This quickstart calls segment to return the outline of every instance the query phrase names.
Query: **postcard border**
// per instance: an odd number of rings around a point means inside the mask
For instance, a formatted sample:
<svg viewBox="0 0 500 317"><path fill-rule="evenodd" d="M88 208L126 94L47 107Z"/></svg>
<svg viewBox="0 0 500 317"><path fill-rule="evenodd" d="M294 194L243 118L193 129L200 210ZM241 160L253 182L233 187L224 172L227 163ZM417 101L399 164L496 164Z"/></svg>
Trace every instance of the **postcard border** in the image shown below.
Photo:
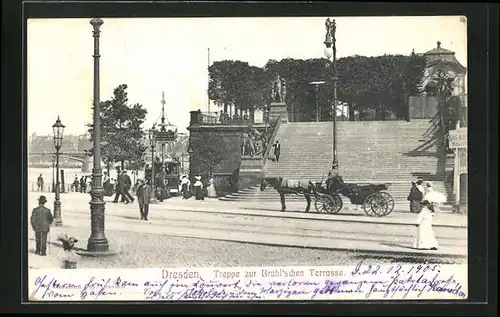
<svg viewBox="0 0 500 317"><path fill-rule="evenodd" d="M488 200L489 191L495 192L496 187L485 190L484 181L494 175L496 158L486 160L485 149L490 157L498 153L494 150L498 143L494 143L497 134L485 134L487 127L496 128L498 123L493 111L498 111L498 93L493 86L486 92L488 78L493 85L492 72L487 73L487 67L498 62L498 33L496 33L496 57L489 51L490 65L485 60L487 49L487 22L492 23L496 13L496 32L498 28L498 5L484 4L430 3L426 4L418 3L399 4L361 3L346 4L320 3L314 5L297 3L284 4L220 3L205 3L193 4L179 3L167 4L90 2L68 3L56 3L24 2L23 13L20 1L5 2L3 13L4 29L10 32L2 37L2 92L2 167L2 231L2 250L8 260L2 265L8 265L6 280L9 286L0 289L3 294L0 298L9 300L1 305L11 312L33 312L43 310L48 313L89 310L88 304L70 304L46 305L30 304L18 305L12 299L17 299L17 294L23 293L21 285L27 277L27 265L23 270L21 284L15 274L27 260L27 246L23 239L19 240L12 237L26 237L27 231L23 197L27 197L26 179L19 179L18 171L26 172L26 122L26 78L19 68L20 62L14 63L15 58L22 57L26 66L25 33L19 26L26 26L25 16L34 17L86 17L98 15L102 17L149 16L188 16L179 12L190 12L190 16L214 16L224 12L223 16L274 16L325 15L325 11L335 16L352 15L466 15L468 19L469 99L473 105L490 105L489 112L469 112L470 123L469 170L473 172L469 177L469 204L474 207L474 217L469 217L469 243L470 301L484 302L487 294L490 299L493 293L487 293L485 287L492 276L485 280L489 262L497 256L487 257L487 234L494 238L497 215L493 200ZM387 311L386 302L361 302L368 305L355 305L360 302L337 302L333 305L302 302L296 304L279 302L273 303L245 303L245 307L228 302L222 303L205 302L210 305L195 303L173 303L172 311L179 312L205 313L209 311L220 314L224 311L262 313L283 312L283 308L299 313L327 312L332 313L364 312L371 314L397 315L414 308L413 301L391 305L391 312ZM119 307L125 312L138 312L144 309L143 304L127 305L119 302L120 306L107 305L91 306L103 312L115 312ZM455 313L461 315L479 312L479 305L460 304L446 306L445 314ZM435 314L440 306L442 310L444 305L419 305L419 313ZM144 302L152 312L165 312L161 304ZM21 95L23 99L19 108L6 106L15 103ZM487 203L491 211L487 219ZM13 117L21 118L20 122L14 122ZM21 126L22 133L13 133ZM490 32L490 43L495 43ZM491 98L496 91L496 101ZM498 67L496 72L498 88ZM489 231L483 229L489 224ZM487 79L484 73L491 74ZM491 121L487 124L487 116Z"/></svg>

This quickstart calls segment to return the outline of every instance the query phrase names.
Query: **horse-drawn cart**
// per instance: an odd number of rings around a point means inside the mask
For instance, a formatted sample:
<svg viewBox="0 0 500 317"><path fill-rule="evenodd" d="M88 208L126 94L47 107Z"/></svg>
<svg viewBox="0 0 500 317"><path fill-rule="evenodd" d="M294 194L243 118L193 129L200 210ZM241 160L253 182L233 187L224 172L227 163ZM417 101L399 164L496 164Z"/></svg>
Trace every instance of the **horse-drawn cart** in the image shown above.
<svg viewBox="0 0 500 317"><path fill-rule="evenodd" d="M315 207L318 212L323 212L335 214L339 212L343 206L341 195L349 198L352 205L361 205L365 213L369 216L374 216L381 217L390 214L394 208L394 199L389 193L385 192L390 186L390 184L372 184L362 185L356 184L344 183L337 188L329 186L326 189L320 185L316 184L316 188L318 198L315 202Z"/></svg>
<svg viewBox="0 0 500 317"><path fill-rule="evenodd" d="M394 208L394 200L390 194L384 191L388 189L391 184L368 184L364 185L344 183L340 175L327 179L325 186L321 183L313 183L310 181L297 181L287 180L280 177L269 179L262 179L261 184L261 190L263 190L269 185L275 188L280 195L282 207L282 211L286 211L285 196L292 195L303 195L307 201L306 212L309 212L312 199L314 202L314 207L316 211L322 213L335 214L341 211L343 204L341 195L349 198L352 205L361 205L368 216L372 216L381 217L390 214Z"/></svg>

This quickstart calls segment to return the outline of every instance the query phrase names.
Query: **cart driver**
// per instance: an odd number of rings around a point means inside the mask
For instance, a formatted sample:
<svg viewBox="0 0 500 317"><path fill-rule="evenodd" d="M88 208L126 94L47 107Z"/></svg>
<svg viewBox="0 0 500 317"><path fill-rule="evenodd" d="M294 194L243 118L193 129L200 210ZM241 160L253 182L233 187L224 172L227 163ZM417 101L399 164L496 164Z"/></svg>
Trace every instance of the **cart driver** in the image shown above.
<svg viewBox="0 0 500 317"><path fill-rule="evenodd" d="M329 173L326 182L327 188L331 187L335 190L339 189L344 183L343 179L342 178L338 173L338 162L335 162L332 167L332 171L331 169Z"/></svg>

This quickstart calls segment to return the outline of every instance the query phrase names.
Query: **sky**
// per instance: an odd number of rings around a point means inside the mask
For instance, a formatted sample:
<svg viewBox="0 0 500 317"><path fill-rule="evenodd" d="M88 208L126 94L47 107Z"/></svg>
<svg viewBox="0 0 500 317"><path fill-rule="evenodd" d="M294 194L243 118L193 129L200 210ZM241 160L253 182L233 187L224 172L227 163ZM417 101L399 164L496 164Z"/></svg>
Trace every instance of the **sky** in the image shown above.
<svg viewBox="0 0 500 317"><path fill-rule="evenodd" d="M207 89L208 79L209 48L211 62L229 59L246 61L251 65L262 67L270 59L280 60L286 58L304 59L324 57L325 17L282 17L278 18L104 18L100 36L100 101L111 99L114 87L127 83L129 103L141 103L148 111L144 128L150 128L161 116L162 91L165 95L165 111L169 121L184 133L189 123L189 111L200 109L206 112L208 107ZM93 74L93 41L90 19L28 19L28 38L27 42L28 60L27 68L28 84L28 134L51 134L53 125L59 115L62 122L66 125L65 134L80 134L86 131L85 123L92 122ZM457 16L436 17L330 17L336 19L337 58L354 55L375 56L386 54L410 54L413 48L418 54L436 48L438 40L443 48L454 51L460 63L467 67L467 39L465 18ZM219 110L211 103L211 111Z"/></svg>

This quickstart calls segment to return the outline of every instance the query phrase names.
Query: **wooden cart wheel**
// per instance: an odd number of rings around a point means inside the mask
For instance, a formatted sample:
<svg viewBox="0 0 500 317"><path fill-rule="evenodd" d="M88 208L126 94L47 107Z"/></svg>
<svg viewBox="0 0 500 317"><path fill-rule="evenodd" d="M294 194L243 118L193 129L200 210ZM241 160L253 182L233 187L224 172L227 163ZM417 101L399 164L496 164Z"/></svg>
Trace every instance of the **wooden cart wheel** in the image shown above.
<svg viewBox="0 0 500 317"><path fill-rule="evenodd" d="M372 202L377 200L376 196L378 196L378 193L373 193L369 195L365 198L365 199L362 206L366 214L367 215L373 217L373 216L377 216L372 208Z"/></svg>
<svg viewBox="0 0 500 317"><path fill-rule="evenodd" d="M378 192L373 194L373 198L371 200L371 207L372 211L375 216L380 217L384 216L387 214L388 208L387 202L383 196Z"/></svg>
<svg viewBox="0 0 500 317"><path fill-rule="evenodd" d="M323 197L318 194L314 196L313 195L314 202L314 204L315 210L319 213L327 212L323 209L324 204L323 203Z"/></svg>
<svg viewBox="0 0 500 317"><path fill-rule="evenodd" d="M315 198L315 208L317 212L324 213L335 214L339 212L342 208L342 204L343 204L342 200L336 193L333 197L327 194L319 193Z"/></svg>
<svg viewBox="0 0 500 317"><path fill-rule="evenodd" d="M394 200L392 196L389 193L385 192L379 192L380 196L386 201L386 207L383 214L378 216L386 216L390 214L394 209Z"/></svg>
<svg viewBox="0 0 500 317"><path fill-rule="evenodd" d="M335 214L339 213L342 209L343 205L343 203L342 199L339 194L335 193L331 198L332 199L334 203L332 207L333 207L332 211L329 213Z"/></svg>
<svg viewBox="0 0 500 317"><path fill-rule="evenodd" d="M320 193L317 193L314 197L315 203L314 201L314 206L317 212L320 213L327 213L327 211L326 207L328 204L326 201L325 195Z"/></svg>

